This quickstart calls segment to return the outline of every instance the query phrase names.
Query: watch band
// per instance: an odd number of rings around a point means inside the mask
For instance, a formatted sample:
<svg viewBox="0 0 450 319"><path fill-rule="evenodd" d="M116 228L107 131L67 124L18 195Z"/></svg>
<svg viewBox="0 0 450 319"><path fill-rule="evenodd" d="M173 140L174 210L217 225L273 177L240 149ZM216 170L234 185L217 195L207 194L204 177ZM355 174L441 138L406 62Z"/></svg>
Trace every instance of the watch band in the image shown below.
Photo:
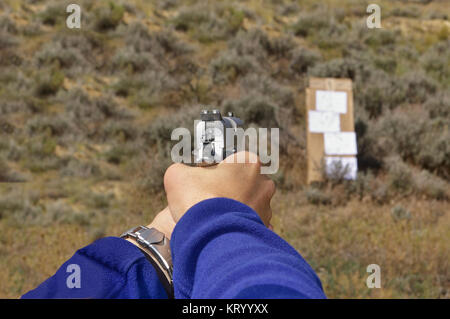
<svg viewBox="0 0 450 319"><path fill-rule="evenodd" d="M154 267L163 286L167 293L169 298L174 298L173 281L172 282L173 268L170 247L170 241L165 235L154 228L150 228L143 226L137 226L123 233L120 237L126 239L130 239L134 241Z"/></svg>

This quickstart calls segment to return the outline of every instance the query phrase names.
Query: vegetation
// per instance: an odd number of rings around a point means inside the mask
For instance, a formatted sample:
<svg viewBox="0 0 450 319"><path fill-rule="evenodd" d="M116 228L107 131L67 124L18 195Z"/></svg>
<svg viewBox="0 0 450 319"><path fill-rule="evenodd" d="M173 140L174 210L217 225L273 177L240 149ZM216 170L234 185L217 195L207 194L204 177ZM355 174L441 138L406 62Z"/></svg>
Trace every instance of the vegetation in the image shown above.
<svg viewBox="0 0 450 319"><path fill-rule="evenodd" d="M354 0L338 1L229 1L171 0L135 1L79 1L82 11L82 29L67 29L65 25L67 1L5 0L0 2L0 267L0 297L16 297L33 288L53 273L77 249L102 236L117 236L127 227L149 221L165 204L162 179L165 170L170 164L171 130L180 126L191 128L203 104L233 112L250 126L280 127L281 147L281 169L274 177L278 190L273 201L275 231L290 242L308 261L321 277L327 296L333 298L404 297L425 298L449 298L450 152L450 63L449 14L439 1L381 1L383 29L367 29L365 25L367 2ZM348 78L353 79L359 172L357 181L346 181L340 171L313 185L305 185L306 163L305 145L306 135L304 90L309 76ZM368 289L366 267L373 263L380 264L382 273L382 289Z"/></svg>

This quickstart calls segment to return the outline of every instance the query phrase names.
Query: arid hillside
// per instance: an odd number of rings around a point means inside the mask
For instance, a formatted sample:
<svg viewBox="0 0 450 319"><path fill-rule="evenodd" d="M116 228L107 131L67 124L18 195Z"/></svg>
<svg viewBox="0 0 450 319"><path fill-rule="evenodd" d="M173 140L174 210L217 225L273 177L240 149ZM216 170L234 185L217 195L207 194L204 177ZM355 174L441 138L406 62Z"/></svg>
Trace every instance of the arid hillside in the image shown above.
<svg viewBox="0 0 450 319"><path fill-rule="evenodd" d="M148 223L165 204L162 175L170 163L171 131L177 127L191 128L203 105L234 112L245 121L246 127L280 127L280 171L273 176L278 190L272 202L275 232L290 242L318 272L328 298L450 298L450 4L448 0L376 1L381 7L381 29L368 29L366 7L375 1L347 0L302 1L274 0L214 1L182 0L95 0L0 0L0 268L0 297L17 298L50 276L78 249L103 236L116 236L132 226ZM325 182L309 186L305 184L306 160L305 90L309 76L352 78L355 107L355 127L358 138L358 180L348 182L340 176L328 177ZM66 25L68 3L78 3L82 10L81 29L69 29ZM381 289L369 289L366 285L368 264L378 264L381 268Z"/></svg>

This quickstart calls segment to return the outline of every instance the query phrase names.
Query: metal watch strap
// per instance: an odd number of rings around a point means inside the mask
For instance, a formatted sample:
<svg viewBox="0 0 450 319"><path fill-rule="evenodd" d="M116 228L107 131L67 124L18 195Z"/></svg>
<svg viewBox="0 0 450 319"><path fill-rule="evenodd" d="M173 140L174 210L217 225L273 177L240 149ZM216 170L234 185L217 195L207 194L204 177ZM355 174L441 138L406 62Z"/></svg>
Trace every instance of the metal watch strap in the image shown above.
<svg viewBox="0 0 450 319"><path fill-rule="evenodd" d="M130 238L136 241L139 246L138 246L155 268L161 282L170 299L174 297L173 284L172 278L173 270L170 247L170 241L165 235L154 228L150 228L143 226L137 226L123 233L120 237L123 238Z"/></svg>

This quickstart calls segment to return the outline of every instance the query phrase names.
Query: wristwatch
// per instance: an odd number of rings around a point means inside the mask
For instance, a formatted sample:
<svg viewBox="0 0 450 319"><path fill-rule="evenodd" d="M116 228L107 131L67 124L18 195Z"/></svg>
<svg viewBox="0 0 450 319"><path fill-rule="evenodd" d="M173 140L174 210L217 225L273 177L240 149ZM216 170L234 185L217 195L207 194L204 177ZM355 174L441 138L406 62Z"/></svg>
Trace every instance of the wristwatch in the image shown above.
<svg viewBox="0 0 450 319"><path fill-rule="evenodd" d="M137 243L137 247L143 252L146 257L154 267L163 286L167 293L169 298L174 298L173 281L173 267L170 248L170 240L162 233L156 229L143 226L137 226L123 233L120 237L125 239L129 239Z"/></svg>

